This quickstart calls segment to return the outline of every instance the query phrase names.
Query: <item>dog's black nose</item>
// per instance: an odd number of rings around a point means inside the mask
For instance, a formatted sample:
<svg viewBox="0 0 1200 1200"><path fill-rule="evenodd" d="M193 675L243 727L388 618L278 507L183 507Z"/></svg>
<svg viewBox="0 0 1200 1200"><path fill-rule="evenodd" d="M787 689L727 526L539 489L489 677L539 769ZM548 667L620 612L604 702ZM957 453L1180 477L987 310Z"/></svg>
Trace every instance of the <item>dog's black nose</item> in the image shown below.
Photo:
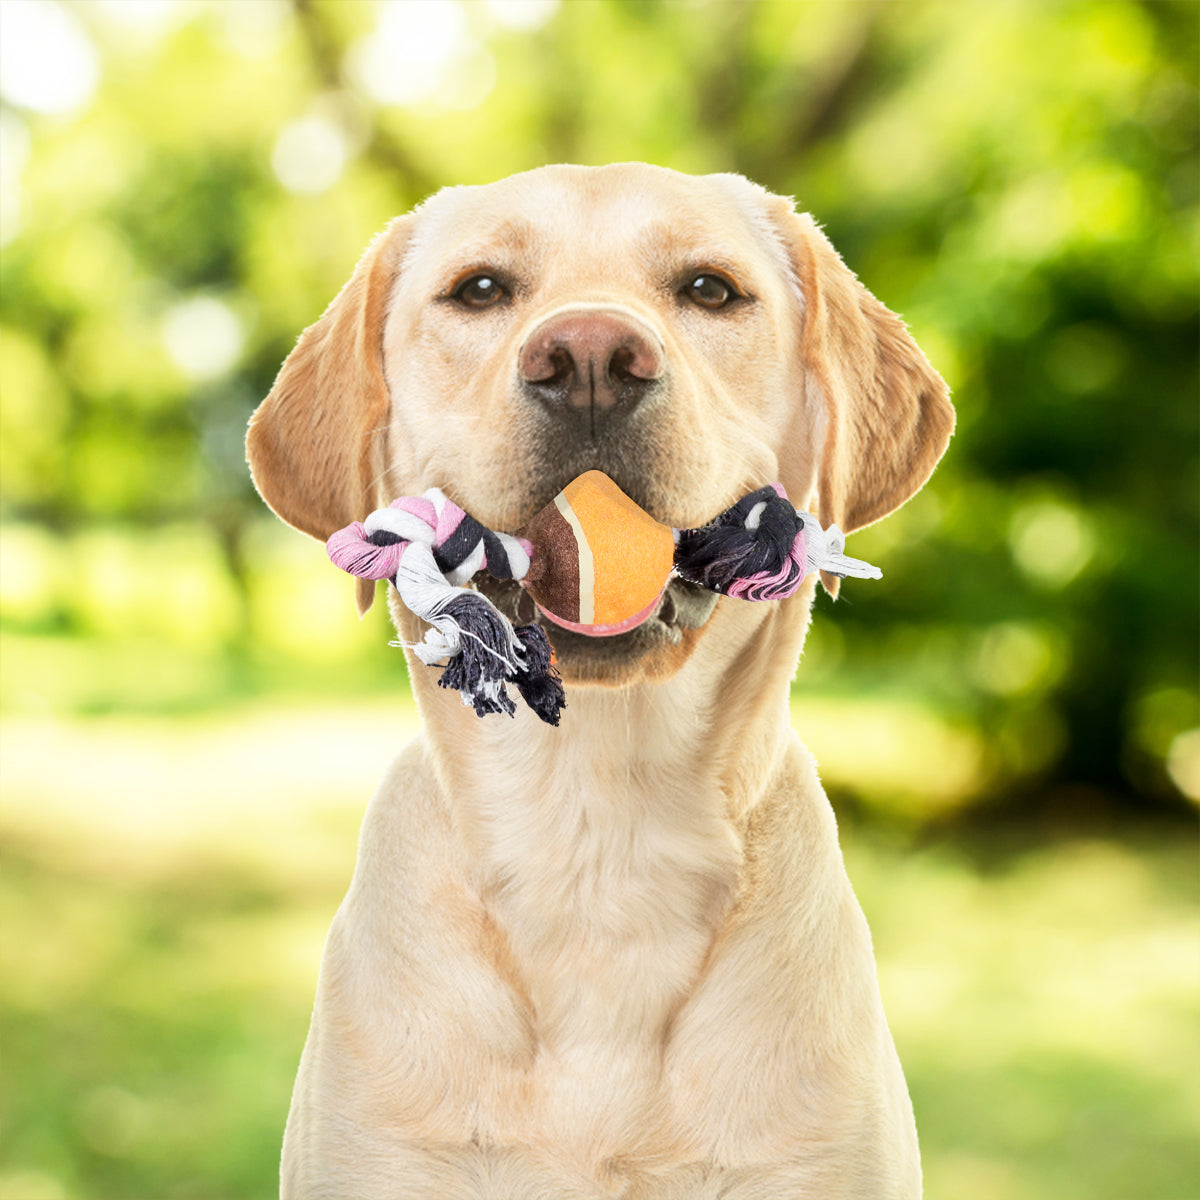
<svg viewBox="0 0 1200 1200"><path fill-rule="evenodd" d="M520 350L518 368L525 392L553 412L565 415L607 416L625 412L642 401L663 375L664 355L657 338L641 323L623 313L596 308L559 313L535 328Z"/></svg>

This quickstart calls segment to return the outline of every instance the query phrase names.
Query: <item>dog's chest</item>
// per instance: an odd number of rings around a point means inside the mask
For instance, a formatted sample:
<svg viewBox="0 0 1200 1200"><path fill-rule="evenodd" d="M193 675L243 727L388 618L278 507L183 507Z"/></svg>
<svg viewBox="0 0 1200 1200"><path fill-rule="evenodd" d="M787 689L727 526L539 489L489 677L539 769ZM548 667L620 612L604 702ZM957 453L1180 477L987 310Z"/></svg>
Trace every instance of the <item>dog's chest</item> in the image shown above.
<svg viewBox="0 0 1200 1200"><path fill-rule="evenodd" d="M488 854L478 863L480 892L508 942L520 972L530 989L544 1038L556 1044L597 1036L608 1044L658 1033L659 1010L693 981L733 886L740 849L731 825L719 813L719 798L666 778L644 778L615 792L601 779L586 776L565 780L494 817Z"/></svg>
<svg viewBox="0 0 1200 1200"><path fill-rule="evenodd" d="M527 1094L549 1144L568 1145L577 1138L628 1145L664 1111L661 1058L673 1018L699 978L732 893L740 857L740 842L722 812L722 797L679 771L617 770L609 762L604 769L561 774L542 789L525 789L481 816L480 845L486 848L476 863L479 892L505 942L517 986L525 990L538 1047Z"/></svg>

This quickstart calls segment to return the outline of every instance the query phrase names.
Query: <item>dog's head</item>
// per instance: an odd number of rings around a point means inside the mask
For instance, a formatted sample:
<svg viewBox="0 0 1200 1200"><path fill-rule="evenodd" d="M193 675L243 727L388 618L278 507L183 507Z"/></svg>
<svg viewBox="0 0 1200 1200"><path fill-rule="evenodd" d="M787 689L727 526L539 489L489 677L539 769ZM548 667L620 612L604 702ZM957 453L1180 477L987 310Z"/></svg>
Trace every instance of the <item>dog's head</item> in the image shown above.
<svg viewBox="0 0 1200 1200"><path fill-rule="evenodd" d="M899 320L858 283L810 217L737 175L691 177L640 163L602 167L552 166L484 186L446 189L378 235L322 318L305 331L251 422L248 449L254 480L267 503L290 524L320 539L395 497L438 486L488 527L515 532L577 474L598 467L659 521L678 527L702 526L744 493L781 480L793 502L850 533L896 509L924 483L945 447L954 422L946 388ZM685 584L672 583L656 616L628 634L598 640L549 628L566 679L623 682L672 674L703 636L716 600ZM516 588L492 596L515 612L520 596ZM360 609L369 605L373 585L359 586Z"/></svg>

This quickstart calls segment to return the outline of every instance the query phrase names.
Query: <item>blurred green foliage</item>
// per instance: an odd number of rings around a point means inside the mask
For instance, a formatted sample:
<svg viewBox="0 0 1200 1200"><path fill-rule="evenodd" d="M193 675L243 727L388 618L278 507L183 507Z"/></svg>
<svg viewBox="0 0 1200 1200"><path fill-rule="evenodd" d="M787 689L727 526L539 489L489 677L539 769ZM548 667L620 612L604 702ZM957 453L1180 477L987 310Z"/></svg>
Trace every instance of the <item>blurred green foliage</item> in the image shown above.
<svg viewBox="0 0 1200 1200"><path fill-rule="evenodd" d="M547 161L643 158L687 171L740 170L815 213L866 284L906 318L955 391L960 429L930 488L855 544L886 567L886 587L856 590L817 626L800 689L901 697L950 725L986 731L969 787L954 806L1090 809L1176 806L1200 785L1197 727L1197 6L1185 2L838 3L479 0L123 4L25 0L6 7L8 34L36 61L46 32L27 14L56 15L93 73L58 85L47 58L33 82L11 64L3 111L5 183L0 339L3 380L3 622L19 672L6 673L5 703L46 709L201 706L276 685L287 661L317 689L395 688L399 670L380 667L382 621L356 631L318 551L269 523L249 484L241 450L245 422L300 330L321 312L375 229L441 184L484 181ZM35 667L71 655L81 662L115 642L162 659L165 695L104 670L98 688Z"/></svg>
<svg viewBox="0 0 1200 1200"><path fill-rule="evenodd" d="M813 212L868 287L904 317L954 391L959 430L931 484L899 513L853 539L853 553L884 566L885 583L821 601L797 682L793 718L816 752L845 824L852 873L876 931L884 990L919 1111L931 1197L1176 1198L1194 1194L1188 1007L1183 909L1194 889L1183 853L1167 846L1090 843L982 864L940 849L903 859L882 839L952 827L967 846L1035 817L1034 829L1084 825L1129 837L1133 816L1179 816L1200 795L1197 327L1200 220L1199 7L1191 0L843 0L0 0L0 709L5 715L4 840L6 1087L0 1197L268 1195L323 931L352 860L353 822L371 785L309 796L310 840L297 848L289 815L249 820L271 788L237 791L269 745L282 762L312 747L246 704L404 702L404 669L379 608L359 626L347 587L315 544L280 526L252 492L243 459L244 424L301 330L320 314L377 228L442 185L487 181L547 162L643 159L691 172L739 170ZM243 730L259 753L229 760L211 749L214 719ZM165 806L193 858L168 855L152 833ZM207 858L194 845L208 811L225 821ZM242 861L247 846L280 842L276 860ZM177 800L184 777L200 798Z"/></svg>

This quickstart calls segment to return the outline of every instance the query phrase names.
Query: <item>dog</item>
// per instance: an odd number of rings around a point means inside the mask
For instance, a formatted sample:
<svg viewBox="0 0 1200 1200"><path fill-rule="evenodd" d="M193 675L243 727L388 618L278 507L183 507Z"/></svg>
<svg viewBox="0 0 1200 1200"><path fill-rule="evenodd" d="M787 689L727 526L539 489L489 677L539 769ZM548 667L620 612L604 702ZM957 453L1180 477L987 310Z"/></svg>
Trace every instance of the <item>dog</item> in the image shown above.
<svg viewBox="0 0 1200 1200"><path fill-rule="evenodd" d="M419 661L408 662L424 732L400 754L366 810L354 878L329 934L284 1139L281 1194L288 1200L597 1200L904 1199L921 1194L914 1112L879 997L869 932L844 870L833 814L811 757L790 727L787 699L815 597L815 576L790 600L756 605L672 581L651 620L620 636L595 638L548 625L569 706L555 729L526 710L479 719ZM542 167L486 186L444 189L378 235L324 315L304 332L250 423L247 453L257 490L282 520L319 539L389 501L436 485L489 528L516 531L582 471L601 469L658 521L680 528L699 527L748 491L778 479L795 505L850 533L887 515L923 485L946 447L954 421L946 387L900 321L860 284L810 217L738 175L692 177L644 164ZM392 596L390 609L402 643L419 641L423 628ZM505 583L490 594L507 612L521 609L522 589ZM370 605L375 585L358 582L360 613Z"/></svg>

